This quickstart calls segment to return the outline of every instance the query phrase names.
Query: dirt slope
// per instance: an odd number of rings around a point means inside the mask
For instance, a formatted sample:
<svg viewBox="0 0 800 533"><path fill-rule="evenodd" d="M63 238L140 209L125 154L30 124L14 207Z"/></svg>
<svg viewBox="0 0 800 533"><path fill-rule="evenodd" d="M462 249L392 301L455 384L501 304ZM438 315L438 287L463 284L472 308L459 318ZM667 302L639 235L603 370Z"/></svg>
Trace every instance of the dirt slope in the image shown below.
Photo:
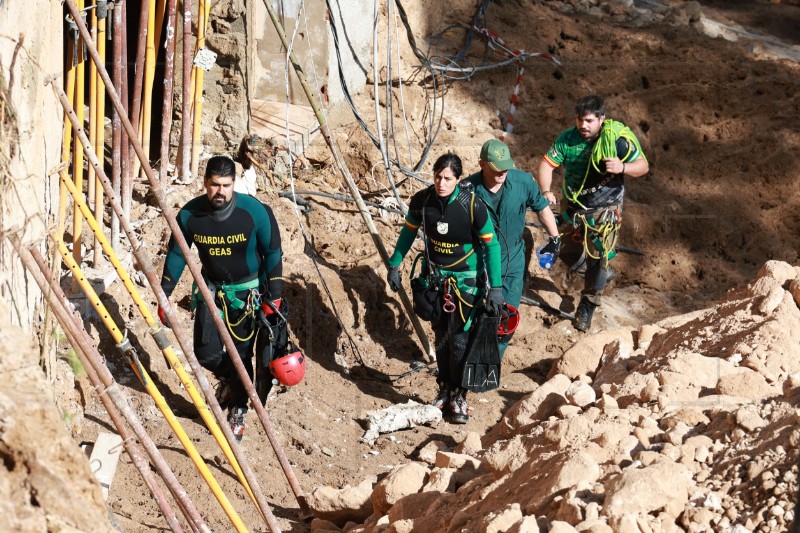
<svg viewBox="0 0 800 533"><path fill-rule="evenodd" d="M730 288L750 282L768 258L797 264L800 245L800 196L795 186L800 178L800 133L795 126L800 114L797 64L763 59L749 52L747 44L707 38L688 25L698 9L682 5L642 9L615 3L508 1L488 6L487 23L510 47L552 53L564 63L560 70L545 61L530 61L523 77L514 133L508 140L519 168L533 169L557 133L569 125L574 100L588 91L605 95L610 116L630 124L639 134L652 169L648 176L629 183L621 243L645 254L619 256L615 291L599 313L593 333L615 328L633 330L677 314L713 307ZM555 361L586 336L535 308L524 308L524 321L504 360L502 389L471 398L471 420L465 427L442 423L381 436L373 444L361 442L366 412L411 399L427 402L433 397L434 377L424 371L397 380L421 354L396 298L387 294L381 262L353 205L312 197L313 211L298 216L316 253L314 263L301 233L293 204L272 194L262 195L274 207L283 232L287 297L292 308L291 331L311 361L306 381L272 399L267 409L302 487L310 493L315 487L355 485L417 457L418 451L435 440L452 450L470 434L485 435L504 419L504 412L546 384ZM475 171L480 144L501 132L516 76L514 67L447 84L444 123L424 171L440 153L451 149L463 156L467 172ZM181 389L138 320L128 334L151 357L146 362L177 414L248 526L265 528ZM113 372L135 398L134 406L214 530L227 530L230 524L127 366L109 346L104 346ZM298 519L297 506L261 428L251 412L243 444L284 531L308 531L311 526ZM447 25L471 21L477 2L463 0L447 3L406 2L415 37L434 53L454 54L464 33L440 33ZM108 502L121 530L146 531L167 527L128 458L122 459ZM346 124L334 130L363 191L378 191L370 173L381 158L357 124ZM315 167L297 173L297 187L346 194L320 139L307 154ZM549 274L532 267L529 291L570 312L575 307L575 286L558 270ZM163 254L167 232L154 209L138 204L135 218L148 222L143 234L149 254ZM418 79L407 87L406 101L412 140L425 136L423 95ZM88 397L77 439L90 441L110 425L96 398ZM133 317L132 304L117 283L103 298L117 316ZM800 21L798 6L747 3L765 14L780 9L780 23ZM386 247L392 247L400 225L375 217ZM177 206L199 192L197 188L175 186L171 192ZM757 506L747 503L734 520L744 525ZM372 116L369 90L356 101L367 117ZM185 309L190 282L184 279L176 296ZM485 54L482 43L474 44L470 61L478 64ZM725 443L713 456L737 460ZM420 185L406 180L402 196L409 197ZM488 524L462 523L471 531L488 530ZM473 492L454 496L466 507ZM690 343L701 332L686 330L685 341ZM524 513L550 516L536 505ZM786 379L789 368L783 368L773 386ZM188 312L183 310L186 326L192 323ZM541 240L534 227L530 239ZM148 191L136 188L142 199Z"/></svg>
<svg viewBox="0 0 800 533"><path fill-rule="evenodd" d="M343 528L353 533L371 533L379 531L566 531L785 531L793 525L798 467L796 409L800 379L800 308L800 268L774 261L768 262L751 283L733 289L713 308L666 319L654 325L605 331L577 342L554 367L550 379L514 405L482 439L466 439L453 454L448 449L392 470L368 496L373 512L361 526ZM334 525L317 521L317 531L338 531Z"/></svg>

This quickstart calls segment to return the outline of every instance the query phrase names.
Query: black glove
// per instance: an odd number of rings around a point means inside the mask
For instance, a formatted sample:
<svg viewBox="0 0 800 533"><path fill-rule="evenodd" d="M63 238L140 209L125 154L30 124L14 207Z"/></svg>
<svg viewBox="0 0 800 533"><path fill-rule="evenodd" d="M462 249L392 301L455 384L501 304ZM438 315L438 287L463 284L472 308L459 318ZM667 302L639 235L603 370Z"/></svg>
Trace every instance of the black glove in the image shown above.
<svg viewBox="0 0 800 533"><path fill-rule="evenodd" d="M401 288L401 278L400 274L399 267L389 267L387 277L387 281L391 290L395 292L399 291Z"/></svg>
<svg viewBox="0 0 800 533"><path fill-rule="evenodd" d="M504 301L503 291L502 287L494 287L489 289L485 305L488 312L491 316L497 317L501 316L502 308Z"/></svg>
<svg viewBox="0 0 800 533"><path fill-rule="evenodd" d="M550 236L547 243L540 252L553 254L554 257L558 256L560 252L561 246L561 241L560 236Z"/></svg>

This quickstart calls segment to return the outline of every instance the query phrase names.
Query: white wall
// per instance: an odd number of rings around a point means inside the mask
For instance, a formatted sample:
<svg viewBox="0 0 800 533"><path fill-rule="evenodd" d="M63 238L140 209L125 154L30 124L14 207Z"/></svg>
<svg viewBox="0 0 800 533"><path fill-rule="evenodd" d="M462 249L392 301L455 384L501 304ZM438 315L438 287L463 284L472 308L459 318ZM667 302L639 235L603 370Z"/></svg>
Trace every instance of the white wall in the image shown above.
<svg viewBox="0 0 800 533"><path fill-rule="evenodd" d="M63 65L62 26L63 16L61 3L48 0L0 0L0 71L6 87L10 90L10 98L16 118L18 142L13 139L2 139L3 152L10 155L9 176L0 175L4 182L0 186L0 232L4 235L15 228L19 229L24 242L37 244L40 251L44 251L45 228L53 223L58 201L58 177L48 177L46 173L60 162L62 127L62 114L51 88L43 83L47 75L60 75ZM29 330L34 320L34 309L40 299L38 289L25 273L8 241L0 239L0 295L10 312L9 320Z"/></svg>
<svg viewBox="0 0 800 533"><path fill-rule="evenodd" d="M325 0L305 0L303 12L299 11L301 0L270 0L272 5L283 25L288 39L294 34L293 53L305 70L306 78L316 96L325 103L324 92L330 105L344 101L339 79L333 39L326 16L327 9ZM250 94L256 98L272 101L286 101L285 73L286 54L262 1L254 2L254 13L252 27ZM369 68L372 37L372 1L362 0L330 0L333 11L333 17L340 37L345 76L352 92L357 93L364 89L365 76L354 60L350 45L362 61L366 61L365 67ZM290 65L290 104L309 105ZM342 18L347 28L346 37L342 25Z"/></svg>
<svg viewBox="0 0 800 533"><path fill-rule="evenodd" d="M356 94L361 92L365 86L366 76L363 69L371 69L371 63L373 27L373 2L364 0L357 1L345 0L330 0L333 16L339 39L339 45L344 76L351 94ZM328 65L329 71L328 88L329 100L333 105L344 101L344 96L339 78L336 55L332 33L328 28L326 32L330 44L328 50Z"/></svg>

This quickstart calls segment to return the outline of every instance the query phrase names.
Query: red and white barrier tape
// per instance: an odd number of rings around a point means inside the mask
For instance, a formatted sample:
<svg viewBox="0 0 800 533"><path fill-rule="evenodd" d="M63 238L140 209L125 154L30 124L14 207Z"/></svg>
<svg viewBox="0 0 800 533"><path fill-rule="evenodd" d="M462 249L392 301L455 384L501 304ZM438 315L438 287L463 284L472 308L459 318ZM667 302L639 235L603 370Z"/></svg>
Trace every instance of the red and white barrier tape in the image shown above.
<svg viewBox="0 0 800 533"><path fill-rule="evenodd" d="M559 66L561 64L558 60L547 53L542 52L538 53L528 53L523 50L510 50L506 47L504 42L498 35L487 28L478 28L473 25L472 29L482 40L486 41L488 47L494 50L495 54L506 59L520 56L524 58L517 63L518 74L511 99L511 104L506 124L506 128L499 138L502 141L512 133L515 115L519 100L519 94L521 87L522 77L524 73L524 59L528 57L541 57L549 59Z"/></svg>

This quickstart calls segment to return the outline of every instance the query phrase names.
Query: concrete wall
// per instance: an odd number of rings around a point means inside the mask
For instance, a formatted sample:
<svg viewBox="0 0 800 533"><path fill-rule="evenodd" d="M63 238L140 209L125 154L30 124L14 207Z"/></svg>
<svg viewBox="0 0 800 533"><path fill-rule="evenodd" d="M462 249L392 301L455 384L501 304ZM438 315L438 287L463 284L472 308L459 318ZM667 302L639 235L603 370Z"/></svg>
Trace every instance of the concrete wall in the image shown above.
<svg viewBox="0 0 800 533"><path fill-rule="evenodd" d="M332 15L338 34L343 73L348 85L349 91L353 94L360 93L364 88L367 77L365 69L371 69L371 63L373 27L373 1L331 0ZM331 104L337 104L344 101L344 96L339 78L337 62L332 33L328 28L326 32L330 43L328 57L328 69L329 73L328 88L329 100Z"/></svg>
<svg viewBox="0 0 800 533"><path fill-rule="evenodd" d="M301 0L269 0L284 26L289 41L294 33L293 53L305 70L306 78L317 96L325 103L336 104L344 101L340 86L334 45L327 18L326 0L307 0L304 4L304 10L300 12ZM258 1L253 4L251 61L250 94L255 98L274 101L286 101L285 71L286 67L286 51L283 47L262 1ZM362 69L354 60L352 50L363 61L369 61L372 36L372 2L361 0L331 0L333 15L341 43L345 75L353 93L363 89L366 78ZM295 104L307 105L307 99L290 65L289 102ZM342 21L347 26L347 33L343 28Z"/></svg>
<svg viewBox="0 0 800 533"><path fill-rule="evenodd" d="M63 57L62 34L63 9L61 3L48 0L0 1L0 74L12 108L4 111L14 113L15 128L8 122L3 129L8 138L0 139L2 154L6 159L8 174L0 167L0 231L2 235L16 229L26 243L35 243L44 252L45 227L53 224L58 202L58 177L47 177L48 170L57 166L60 161L62 130L62 114L51 88L43 84L46 75L61 74ZM34 322L36 305L40 300L38 288L26 275L8 241L0 238L0 295L10 312L10 317L3 317L29 330Z"/></svg>

